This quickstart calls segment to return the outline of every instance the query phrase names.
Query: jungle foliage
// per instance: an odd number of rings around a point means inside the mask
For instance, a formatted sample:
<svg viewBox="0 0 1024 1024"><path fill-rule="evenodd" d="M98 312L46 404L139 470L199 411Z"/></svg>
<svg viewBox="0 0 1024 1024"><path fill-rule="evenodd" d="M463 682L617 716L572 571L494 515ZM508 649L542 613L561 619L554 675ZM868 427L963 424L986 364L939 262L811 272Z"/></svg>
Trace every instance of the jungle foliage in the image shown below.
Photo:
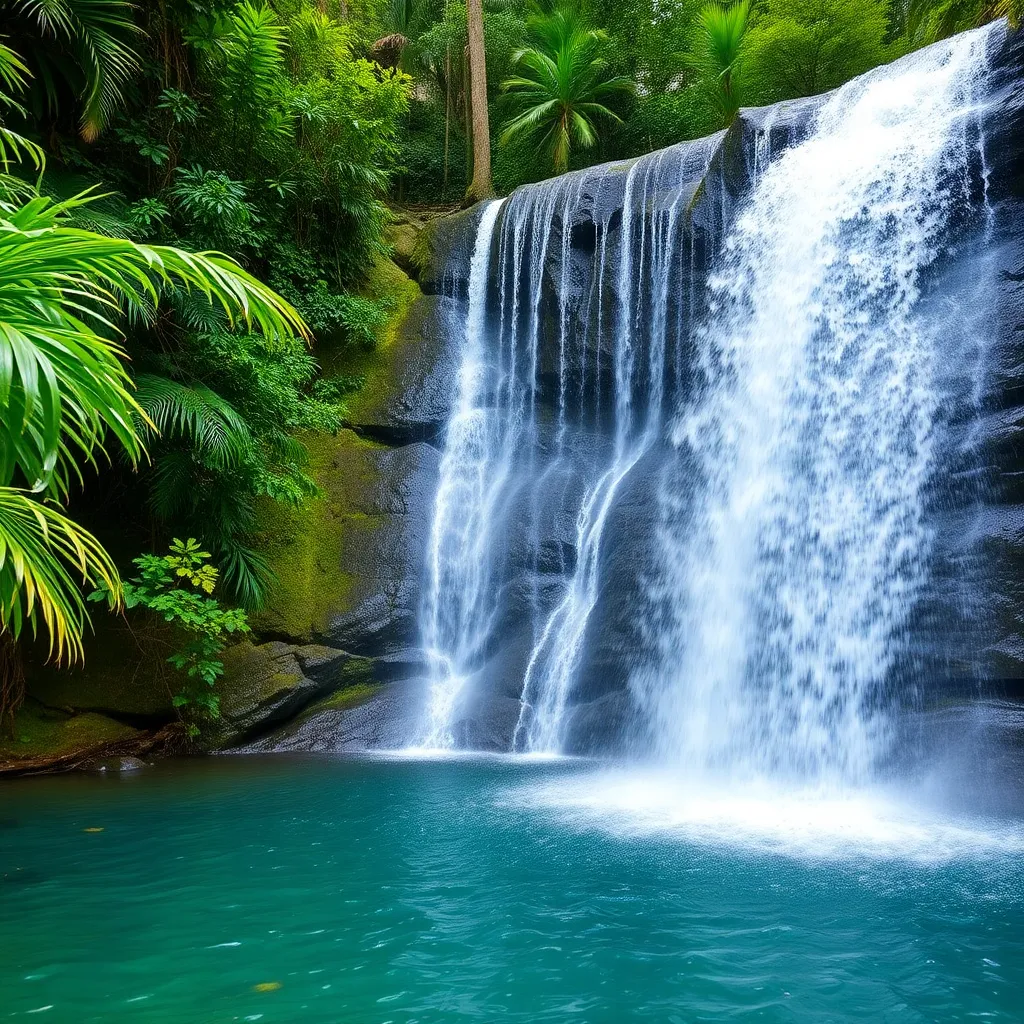
<svg viewBox="0 0 1024 1024"><path fill-rule="evenodd" d="M23 4L2 0L7 46L18 62L10 67L23 94L9 105L6 126L48 152L41 194L64 201L96 181L106 194L62 207L75 225L142 244L224 252L290 302L324 342L365 344L382 318L382 309L355 293L368 266L384 252L385 196L399 160L399 133L408 105L409 79L366 59L366 40L348 20L313 3L181 2L135 8L119 0L64 0ZM139 467L157 526L200 538L223 573L226 594L253 609L263 600L268 571L249 540L259 498L298 503L316 489L303 468L307 457L292 433L302 427L338 428L344 415L343 391L320 382L314 354L301 338L242 330L200 292L171 286L159 318L147 315L156 295L128 309L124 345L133 370L123 370L149 457Z"/></svg>
<svg viewBox="0 0 1024 1024"><path fill-rule="evenodd" d="M213 601L203 584L185 590L171 558L192 558L195 577L219 581L213 617L262 606L271 581L254 536L260 502L301 503L316 493L300 432L339 430L356 378L323 378L316 358L323 347L371 348L388 312L388 297L367 298L360 290L373 264L387 254L388 203L463 203L474 169L473 137L494 143L492 188L499 193L567 169L635 155L726 127L739 108L822 92L914 49L997 17L1021 20L1024 0L488 0L472 3L469 33L466 0L164 0L154 5L115 0L0 0L0 720L18 700L13 641L38 632L51 656L65 660L80 657L87 620L82 585L110 604ZM135 560L140 574L123 590L117 562L143 545L163 551L173 536L192 538L188 548ZM474 112L469 72L471 40L479 69L481 26L486 67ZM116 504L118 512L99 532L86 529L91 510Z"/></svg>
<svg viewBox="0 0 1024 1024"><path fill-rule="evenodd" d="M174 706L182 710L190 735L198 735L201 725L219 716L219 696L213 688L225 669L219 657L229 642L248 633L251 629L243 609L224 607L213 595L220 573L209 561L211 553L203 550L194 537L184 541L174 538L166 555L144 554L132 560L138 573L122 583L124 605L129 609L139 607L148 609L176 627L182 638L180 646L167 659L182 675L182 687L173 700ZM108 585L102 582L88 598L93 601L110 602L113 596Z"/></svg>
<svg viewBox="0 0 1024 1024"><path fill-rule="evenodd" d="M0 407L0 632L5 633L0 677L20 680L12 640L39 633L50 655L61 662L80 658L87 621L81 586L89 583L116 608L126 594L107 546L180 533L208 551L227 600L254 609L264 601L269 571L251 541L258 500L299 503L315 491L297 429L337 430L344 416L346 382L321 379L304 314L322 344L371 345L386 310L357 293L368 267L385 252L386 194L399 157L398 136L408 103L409 79L365 59L366 43L347 22L314 4L172 3L141 9L119 0L0 0ZM94 536L77 515L113 486L120 512ZM0 718L18 703L20 689L4 684Z"/></svg>
<svg viewBox="0 0 1024 1024"><path fill-rule="evenodd" d="M578 0L572 4L547 0L484 0L491 135L499 143L494 158L495 187L499 193L562 170L640 154L721 129L742 105L755 106L822 92L919 47L998 17L1021 18L1024 0L629 0ZM414 81L396 195L420 201L459 200L467 185L469 112L464 55L466 44L465 5L454 0L399 0L387 28L401 40L392 53ZM567 114L560 129L553 111L573 109L567 98L592 106L584 121ZM563 30L568 20L576 29L575 42ZM585 38L595 41L581 54Z"/></svg>

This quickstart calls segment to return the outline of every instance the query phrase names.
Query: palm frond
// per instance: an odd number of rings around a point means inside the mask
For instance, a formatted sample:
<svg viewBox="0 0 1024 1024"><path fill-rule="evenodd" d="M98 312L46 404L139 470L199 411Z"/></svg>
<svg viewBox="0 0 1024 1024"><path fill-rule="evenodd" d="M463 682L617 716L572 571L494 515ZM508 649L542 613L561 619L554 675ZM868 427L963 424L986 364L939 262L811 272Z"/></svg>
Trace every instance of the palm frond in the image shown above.
<svg viewBox="0 0 1024 1024"><path fill-rule="evenodd" d="M518 50L512 57L516 73L502 82L502 90L517 111L504 125L500 138L504 145L518 137L537 138L549 156L554 171L561 172L568 168L574 148L590 148L597 143L597 132L593 119L619 120L612 110L596 100L633 91L634 83L622 76L605 78L609 65L602 52L607 36L604 32L587 26L578 12L566 6L547 16L533 19L531 29L535 45Z"/></svg>
<svg viewBox="0 0 1024 1024"><path fill-rule="evenodd" d="M703 7L698 17L700 33L698 47L688 60L699 77L710 88L726 122L730 121L741 105L740 85L738 72L750 19L751 0L736 0L732 3L712 2Z"/></svg>
<svg viewBox="0 0 1024 1024"><path fill-rule="evenodd" d="M158 518L166 521L189 509L195 497L195 486L196 464L190 453L182 450L173 450L157 454L153 460L152 470L149 476L149 503L153 512Z"/></svg>
<svg viewBox="0 0 1024 1024"><path fill-rule="evenodd" d="M213 545L216 561L221 570L221 579L237 603L250 612L260 610L266 606L270 588L277 579L269 564L260 554L234 538L230 538Z"/></svg>
<svg viewBox="0 0 1024 1024"><path fill-rule="evenodd" d="M14 98L16 94L20 94L26 88L30 75L29 70L20 56L11 48L0 42L0 99L0 104L7 106L20 106Z"/></svg>
<svg viewBox="0 0 1024 1024"><path fill-rule="evenodd" d="M173 285L219 306L229 319L257 325L268 337L308 333L296 310L226 257L216 253L193 254L167 246L148 246L67 226L67 215L90 200L86 195L59 204L40 196L19 207L0 202L0 402L9 409L0 426L0 484L10 484L18 468L32 489L45 490L54 478L62 435L89 461L102 449L104 434L111 432L134 460L142 451L134 422L142 411L132 395L120 345L115 340L115 321L125 303L158 303L158 285Z"/></svg>
<svg viewBox="0 0 1024 1024"><path fill-rule="evenodd" d="M124 87L140 69L140 61L132 45L141 34L133 19L134 7L125 0L22 0L17 6L18 14L34 23L44 41L51 40L60 48L56 54L41 53L37 62L38 77L53 106L56 96L54 76L62 77L75 86L81 106L80 129L83 138L90 142L96 138L122 100Z"/></svg>
<svg viewBox="0 0 1024 1024"><path fill-rule="evenodd" d="M81 638L89 621L81 590L83 584L101 584L116 602L120 601L121 586L116 567L95 538L55 509L14 488L0 486L0 630L17 640L27 627L35 636L41 623L48 637L50 655L60 661L80 660L82 653Z"/></svg>
<svg viewBox="0 0 1024 1024"><path fill-rule="evenodd" d="M164 438L182 438L190 442L201 461L215 468L224 469L241 462L250 450L252 439L246 420L223 398L203 384L186 384L159 375L143 374L137 378L136 399L155 430Z"/></svg>

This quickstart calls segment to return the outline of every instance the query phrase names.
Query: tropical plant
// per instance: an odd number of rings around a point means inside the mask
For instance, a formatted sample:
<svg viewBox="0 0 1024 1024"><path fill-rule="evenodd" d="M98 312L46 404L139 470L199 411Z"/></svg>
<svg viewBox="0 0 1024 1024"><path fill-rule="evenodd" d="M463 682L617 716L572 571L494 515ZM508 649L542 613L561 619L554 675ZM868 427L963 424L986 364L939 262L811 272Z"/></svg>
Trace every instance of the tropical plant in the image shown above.
<svg viewBox="0 0 1024 1024"><path fill-rule="evenodd" d="M633 91L633 82L622 76L607 77L608 62L600 53L607 38L605 33L588 27L574 10L566 7L549 16L537 19L530 25L536 45L519 50L514 59L517 74L503 82L503 89L519 111L505 126L501 136L503 145L522 138L538 141L556 174L566 171L574 151L593 148L597 141L597 120L619 122L619 116L602 101Z"/></svg>
<svg viewBox="0 0 1024 1024"><path fill-rule="evenodd" d="M261 607L272 576L264 560L240 539L254 527L255 515L251 497L273 490L271 486L260 488L260 483L269 473L267 454L241 414L218 393L198 382L186 383L161 376L145 373L138 378L137 400L152 424L151 508L162 521L194 527L208 545L214 548L235 599L249 610ZM300 500L315 488L310 480L305 487L296 487L293 501Z"/></svg>
<svg viewBox="0 0 1024 1024"><path fill-rule="evenodd" d="M751 0L737 0L728 4L716 2L707 4L700 12L697 20L699 31L695 47L690 58L690 65L712 97L725 123L729 123L741 106L742 92L740 65L750 20Z"/></svg>
<svg viewBox="0 0 1024 1024"><path fill-rule="evenodd" d="M245 184L234 180L222 172L206 170L199 166L178 169L176 181L167 194L178 208L185 222L187 231L200 244L237 249L252 239L249 230L259 218L248 200Z"/></svg>
<svg viewBox="0 0 1024 1024"><path fill-rule="evenodd" d="M142 374L136 380L136 398L146 417L147 423L155 437L170 440L184 437L188 439L194 451L214 467L224 469L236 464L244 458L253 441L247 423L225 399L200 383L187 384L152 374Z"/></svg>
<svg viewBox="0 0 1024 1024"><path fill-rule="evenodd" d="M94 465L113 437L135 463L143 452L139 425L148 421L133 394L115 324L126 304L140 312L157 305L162 287L178 287L220 307L227 320L256 325L269 337L307 333L303 321L290 305L227 258L213 253L192 254L169 246L148 246L68 226L72 213L96 197L83 194L60 204L40 195L21 205L0 201L0 421L0 630L17 639L26 627L45 630L51 655L60 661L78 658L87 617L73 576L105 584L112 603L121 596L116 571L98 543L56 508L73 479L81 480L80 462Z"/></svg>
<svg viewBox="0 0 1024 1024"><path fill-rule="evenodd" d="M219 718L219 698L213 688L225 669L219 657L230 639L250 631L246 613L240 609L225 608L212 595L218 581L218 569L207 562L211 556L193 537L184 541L173 539L168 555L145 554L132 560L140 572L122 584L124 602L127 608L144 607L180 629L188 639L166 659L186 677L185 688L173 697L172 704L186 716L190 736L198 734L201 722ZM111 601L111 587L104 581L88 596L91 601Z"/></svg>
<svg viewBox="0 0 1024 1024"><path fill-rule="evenodd" d="M125 87L141 66L135 47L139 40L139 30L133 20L134 7L125 0L0 0L0 11L8 41L24 58L33 82L28 101L40 117L44 112L56 119L70 95L77 104L81 137L88 141L95 139L123 101Z"/></svg>
<svg viewBox="0 0 1024 1024"><path fill-rule="evenodd" d="M27 160L37 171L41 171L44 164L43 152L39 146L0 123L0 198L10 199L26 194L24 182L9 173L12 166ZM14 98L14 94L24 90L29 75L28 69L16 52L0 42L0 110L13 110L23 112L23 108Z"/></svg>

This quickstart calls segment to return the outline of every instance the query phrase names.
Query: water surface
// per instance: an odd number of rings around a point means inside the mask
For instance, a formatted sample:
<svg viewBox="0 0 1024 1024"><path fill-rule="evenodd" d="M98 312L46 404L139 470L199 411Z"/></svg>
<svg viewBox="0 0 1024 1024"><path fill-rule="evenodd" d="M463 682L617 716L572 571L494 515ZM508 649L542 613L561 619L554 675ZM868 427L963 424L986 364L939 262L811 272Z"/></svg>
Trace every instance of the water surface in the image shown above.
<svg viewBox="0 0 1024 1024"><path fill-rule="evenodd" d="M133 776L56 778L5 784L0 797L0 1017L73 1022L436 1022L656 1021L877 1022L1019 1021L1024 1018L1024 849L1019 824L914 813L875 797L694 793L682 785L581 762L484 759L273 760L217 758L195 763L167 763Z"/></svg>

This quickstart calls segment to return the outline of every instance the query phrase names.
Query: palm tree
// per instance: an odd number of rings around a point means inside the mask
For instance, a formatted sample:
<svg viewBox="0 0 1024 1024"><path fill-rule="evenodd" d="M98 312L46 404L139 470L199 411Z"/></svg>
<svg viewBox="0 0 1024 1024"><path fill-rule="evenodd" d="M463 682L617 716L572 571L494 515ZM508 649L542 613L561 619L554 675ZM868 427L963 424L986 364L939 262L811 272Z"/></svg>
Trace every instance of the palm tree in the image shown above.
<svg viewBox="0 0 1024 1024"><path fill-rule="evenodd" d="M730 123L742 104L737 71L749 22L750 0L739 0L728 5L716 2L706 5L698 15L699 34L697 46L691 62L699 77L711 86L713 95L726 123Z"/></svg>
<svg viewBox="0 0 1024 1024"><path fill-rule="evenodd" d="M21 204L0 200L0 631L8 645L26 630L46 632L50 654L60 662L82 657L81 637L88 622L79 583L99 583L118 601L121 588L114 565L97 541L59 510L72 479L80 479L79 461L94 465L112 436L135 463L144 455L142 432L155 426L133 395L116 324L126 306L137 313L155 307L163 289L171 287L193 293L222 309L230 321L241 321L271 336L309 336L305 324L290 305L226 257L216 253L190 253L168 246L148 246L71 227L72 212L96 198L86 194L58 203L38 195Z"/></svg>
<svg viewBox="0 0 1024 1024"><path fill-rule="evenodd" d="M502 83L502 89L521 110L505 126L500 139L504 145L517 138L539 140L557 174L567 170L574 149L590 149L597 141L596 120L619 122L620 118L602 101L633 91L634 83L626 77L606 77L609 65L600 52L609 37L602 31L589 28L575 11L566 7L533 22L531 26L537 45L519 50L512 59L518 74Z"/></svg>
<svg viewBox="0 0 1024 1024"><path fill-rule="evenodd" d="M40 94L38 102L55 115L70 92L79 104L80 133L87 142L95 139L120 103L124 86L138 71L141 63L132 45L141 32L133 21L134 6L126 0L0 0L0 16L8 42L23 55Z"/></svg>

